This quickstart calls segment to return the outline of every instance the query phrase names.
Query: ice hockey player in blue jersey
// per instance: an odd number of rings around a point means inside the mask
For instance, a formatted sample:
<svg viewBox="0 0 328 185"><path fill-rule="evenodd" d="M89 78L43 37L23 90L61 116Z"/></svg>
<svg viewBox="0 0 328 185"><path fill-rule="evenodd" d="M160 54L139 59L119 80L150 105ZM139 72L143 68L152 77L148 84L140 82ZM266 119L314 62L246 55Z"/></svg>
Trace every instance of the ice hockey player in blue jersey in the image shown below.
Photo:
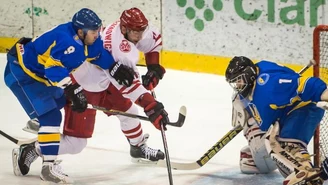
<svg viewBox="0 0 328 185"><path fill-rule="evenodd" d="M103 43L99 36L99 32L102 25L101 19L91 9L83 8L73 16L72 21L58 26L44 33L35 39L22 38L11 48L7 55L7 64L4 75L5 82L19 101L27 114L31 119L36 118L40 121L40 128L38 134L38 141L41 149L40 154L43 158L43 163L40 177L42 181L64 184L69 184L73 182L68 176L61 171L57 158L60 140L60 124L62 120L61 110L69 99L73 111L84 112L87 108L87 101L80 85L76 83L70 74L84 62L90 62L105 70L110 70L110 74L120 83L129 86L132 84L133 74L129 73L131 69L115 61L109 52L103 49ZM38 156L32 143L13 150L13 157L14 173L17 175L24 175L28 173L30 165Z"/></svg>
<svg viewBox="0 0 328 185"><path fill-rule="evenodd" d="M324 110L327 106L328 96L327 86L320 78L303 76L288 68L269 61L261 61L255 64L248 57L238 56L232 59L227 67L225 76L227 81L233 88L237 94L233 99L233 117L232 122L233 126L237 126L241 125L244 129L244 134L249 144L241 150L240 168L243 173L268 173L278 168L280 172L285 178L283 185L291 185L313 176L319 176L307 183L313 185L321 185L327 178L327 174L319 171L325 171L327 164L322 166L321 170L313 167L307 148L317 126L320 122L324 114ZM272 159L267 159L269 155Z"/></svg>

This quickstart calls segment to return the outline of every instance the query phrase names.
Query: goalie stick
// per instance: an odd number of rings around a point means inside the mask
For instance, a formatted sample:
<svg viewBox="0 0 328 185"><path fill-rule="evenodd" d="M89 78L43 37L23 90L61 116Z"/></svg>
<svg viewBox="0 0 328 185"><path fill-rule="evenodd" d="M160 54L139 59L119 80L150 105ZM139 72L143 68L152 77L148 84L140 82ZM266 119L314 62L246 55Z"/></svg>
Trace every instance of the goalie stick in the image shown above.
<svg viewBox="0 0 328 185"><path fill-rule="evenodd" d="M232 129L225 135L214 145L200 158L195 162L187 163L171 162L171 165L172 169L179 170L194 170L202 167L203 166L215 155L225 146L243 130L242 126L238 126ZM314 60L310 60L310 62L304 67L299 71L299 74L302 74L313 65L317 64ZM166 167L166 165L164 160L159 160L156 164L157 166L162 167Z"/></svg>
<svg viewBox="0 0 328 185"><path fill-rule="evenodd" d="M171 165L172 169L179 170L192 170L197 169L203 166L216 154L225 146L236 136L244 129L240 126L238 126L232 129L225 135L214 145L199 159L195 162L189 163L185 163L171 162ZM159 160L156 165L162 167L166 167L166 165L165 160Z"/></svg>
<svg viewBox="0 0 328 185"><path fill-rule="evenodd" d="M37 138L30 139L24 140L17 139L7 134L1 130L0 129L0 134L6 138L19 146L26 144L29 144L37 140Z"/></svg>

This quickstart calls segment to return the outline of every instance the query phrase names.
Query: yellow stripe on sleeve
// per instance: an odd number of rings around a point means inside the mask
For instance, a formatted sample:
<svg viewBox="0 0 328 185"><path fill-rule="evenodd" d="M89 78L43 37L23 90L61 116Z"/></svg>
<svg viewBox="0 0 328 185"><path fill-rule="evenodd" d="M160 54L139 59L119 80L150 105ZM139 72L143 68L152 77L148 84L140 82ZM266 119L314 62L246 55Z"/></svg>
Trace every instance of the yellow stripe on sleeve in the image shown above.
<svg viewBox="0 0 328 185"><path fill-rule="evenodd" d="M306 85L307 81L309 78L310 77L301 76L298 80L298 86L297 90L298 94L301 94L303 92Z"/></svg>

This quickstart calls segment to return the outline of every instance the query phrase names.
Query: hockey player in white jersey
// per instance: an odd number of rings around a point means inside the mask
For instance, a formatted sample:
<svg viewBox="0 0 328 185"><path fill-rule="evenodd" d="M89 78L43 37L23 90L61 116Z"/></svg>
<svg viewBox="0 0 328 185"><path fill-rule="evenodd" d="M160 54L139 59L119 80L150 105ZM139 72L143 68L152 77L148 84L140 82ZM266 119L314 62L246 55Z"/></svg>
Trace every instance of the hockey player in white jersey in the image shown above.
<svg viewBox="0 0 328 185"><path fill-rule="evenodd" d="M162 47L162 42L161 35L157 29L148 24L148 21L142 12L137 8L132 8L123 12L119 20L108 26L103 30L102 37L104 42L104 46L113 56L116 61L120 61L124 64L135 69L138 76L135 79L134 86L130 87L130 89L122 89L122 86L112 81L124 94L129 94L129 98L134 102L142 94L147 91L139 84L139 73L136 66L140 59L139 52L144 53L148 72L142 76L142 84L146 89L150 90L150 86L156 87L158 83L163 77L165 71L164 67L159 64L159 54Z"/></svg>
<svg viewBox="0 0 328 185"><path fill-rule="evenodd" d="M159 52L161 49L161 36L158 31L153 30L148 27L148 21L140 10L136 8L132 8L123 12L119 21L112 24L105 28L102 36L105 48L113 55L115 60L134 69L130 73L135 75L133 81L122 81L112 78L109 73L87 62L76 70L73 74L74 80L84 88L84 92L89 104L134 114L138 114L137 104L144 108L144 110L149 119L157 129L169 122L168 115L164 108L163 104L154 99L147 89L156 86L165 73L165 69L159 64ZM65 106L65 116L63 132L59 150L59 154L75 154L81 152L87 143L87 138L92 137L95 122L96 110L88 109L83 113L76 113L72 111L70 106ZM164 159L164 154L162 151L148 147L146 143L149 136L148 134L143 134L142 126L138 119L117 115L121 125L121 130L128 140L130 144L130 154L133 159L145 159L153 161ZM139 50L145 53L148 71L143 77L143 83L140 82L139 75L136 65L139 60ZM37 129L37 119L29 122L33 126ZM36 151L40 150L37 142L36 144ZM106 113L109 117L111 113ZM130 79L126 77L123 79Z"/></svg>
<svg viewBox="0 0 328 185"><path fill-rule="evenodd" d="M120 84L113 78L109 76L111 82L122 94L126 99L129 102L118 108L118 110L134 114L138 114L136 104L144 108L146 114L154 124L156 128L160 130L159 120L164 120L168 121L167 114L162 103L156 101L147 89L155 88L159 82L163 77L165 70L159 63L159 53L162 48L161 34L153 27L149 26L147 19L139 8L132 8L123 11L120 17L120 20L109 25L102 31L102 37L105 49L112 54L115 60L134 69L136 75L131 86L127 87ZM143 137L141 124L139 120L122 116L117 116L120 120L121 124L121 128L123 132L128 139L131 145L131 149L130 153L132 157L140 157L135 146L139 145ZM139 52L143 52L145 56L148 72L142 76L142 84L140 80L140 75L136 66L139 60ZM150 153L156 156L148 155L152 161L162 159L164 159L164 155L161 151L148 148ZM157 111L154 115L149 115L153 110Z"/></svg>

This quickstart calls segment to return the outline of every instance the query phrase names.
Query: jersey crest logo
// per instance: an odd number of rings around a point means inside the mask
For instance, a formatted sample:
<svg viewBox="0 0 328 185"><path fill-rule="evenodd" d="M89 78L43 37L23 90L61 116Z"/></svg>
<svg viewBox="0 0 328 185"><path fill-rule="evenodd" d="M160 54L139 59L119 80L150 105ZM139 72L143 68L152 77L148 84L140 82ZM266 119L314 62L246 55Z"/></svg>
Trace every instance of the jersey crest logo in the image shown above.
<svg viewBox="0 0 328 185"><path fill-rule="evenodd" d="M257 80L257 83L260 85L265 85L268 81L270 77L270 75L266 73L264 73L260 75L259 76Z"/></svg>
<svg viewBox="0 0 328 185"><path fill-rule="evenodd" d="M74 35L73 37L74 41L78 43L79 45L83 45L83 44L79 37L77 36L79 35Z"/></svg>
<svg viewBox="0 0 328 185"><path fill-rule="evenodd" d="M128 41L126 40L122 40L122 41L119 47L122 52L127 53L131 51L131 47Z"/></svg>
<svg viewBox="0 0 328 185"><path fill-rule="evenodd" d="M260 127L262 123L262 120L257 108L256 105L255 105L252 103L249 104L249 109L252 116L255 120Z"/></svg>

